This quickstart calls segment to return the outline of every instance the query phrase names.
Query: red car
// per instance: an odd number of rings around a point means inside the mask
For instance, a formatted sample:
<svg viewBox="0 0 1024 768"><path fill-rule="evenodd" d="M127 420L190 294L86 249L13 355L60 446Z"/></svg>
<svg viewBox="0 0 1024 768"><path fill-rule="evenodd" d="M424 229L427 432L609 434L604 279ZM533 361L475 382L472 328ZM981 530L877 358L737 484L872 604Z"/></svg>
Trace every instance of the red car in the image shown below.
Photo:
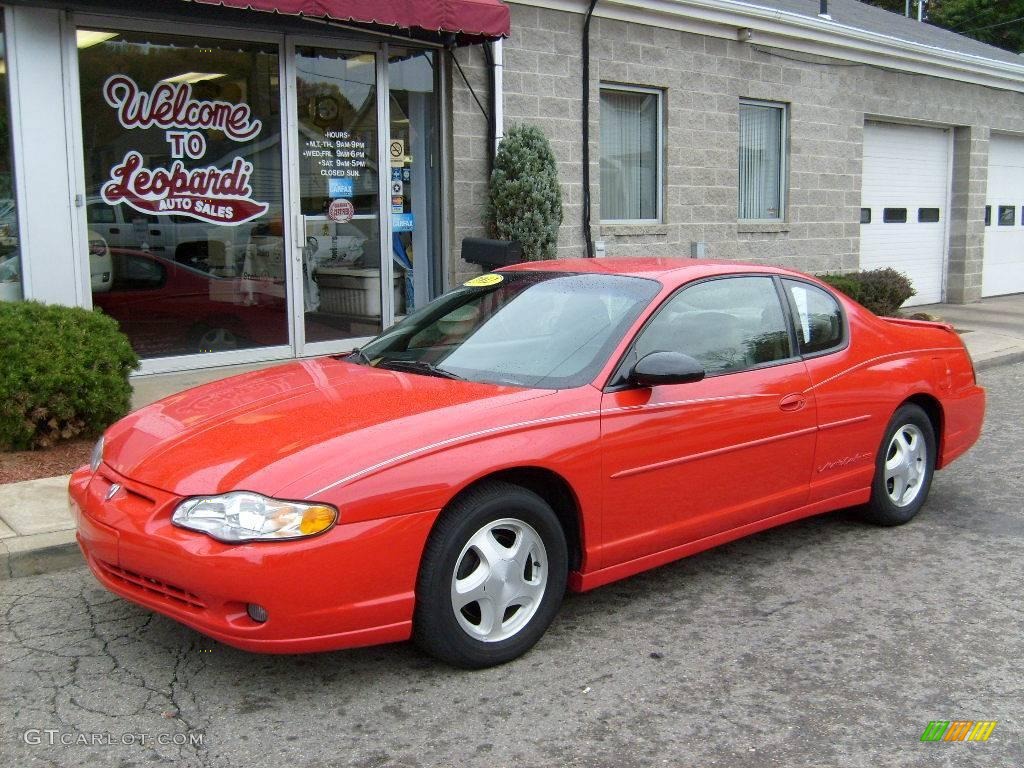
<svg viewBox="0 0 1024 768"><path fill-rule="evenodd" d="M228 350L245 347L284 344L288 341L288 317L283 285L269 277L258 279L219 276L190 265L148 252L114 248L110 249L113 265L113 283L108 291L93 293L94 304L116 320L139 356L154 357Z"/></svg>
<svg viewBox="0 0 1024 768"><path fill-rule="evenodd" d="M453 664L474 668L508 661L530 649L551 623L566 590L591 589L769 527L843 507L860 506L866 520L887 526L908 522L924 505L935 468L943 468L977 441L986 402L963 344L949 325L878 317L811 277L772 267L673 259L601 259L524 264L477 278L436 300L349 356L304 360L198 387L137 411L110 428L70 486L81 546L94 575L110 590L233 646L266 653L319 651L414 638L424 649Z"/></svg>

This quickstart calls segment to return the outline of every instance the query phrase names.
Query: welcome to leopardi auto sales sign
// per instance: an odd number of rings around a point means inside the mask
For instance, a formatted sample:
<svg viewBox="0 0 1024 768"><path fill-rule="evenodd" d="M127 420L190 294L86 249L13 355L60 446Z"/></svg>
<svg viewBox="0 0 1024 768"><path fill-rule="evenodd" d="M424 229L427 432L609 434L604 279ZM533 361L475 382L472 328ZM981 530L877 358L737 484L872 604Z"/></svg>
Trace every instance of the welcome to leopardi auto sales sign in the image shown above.
<svg viewBox="0 0 1024 768"><path fill-rule="evenodd" d="M147 93L130 77L121 74L109 77L103 86L103 97L107 104L116 110L119 122L127 130L156 128L164 130L173 162L169 167L148 167L139 151L129 150L120 162L110 170L110 178L101 189L101 198L111 206L123 202L142 213L185 215L211 224L227 226L241 224L263 215L270 205L254 200L251 183L253 164L236 156L229 167L206 166L187 169L184 159L201 160L208 150L204 130L218 130L232 141L243 143L250 141L260 133L262 126L247 103L194 99L191 84L160 82Z"/></svg>

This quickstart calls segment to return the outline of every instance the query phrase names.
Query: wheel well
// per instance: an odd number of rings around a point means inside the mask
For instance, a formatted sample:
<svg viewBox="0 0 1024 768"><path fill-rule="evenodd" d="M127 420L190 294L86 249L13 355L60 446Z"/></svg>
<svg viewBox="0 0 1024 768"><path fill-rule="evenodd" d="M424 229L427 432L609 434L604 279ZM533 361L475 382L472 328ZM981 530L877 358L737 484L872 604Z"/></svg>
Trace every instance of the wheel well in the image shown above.
<svg viewBox="0 0 1024 768"><path fill-rule="evenodd" d="M498 480L514 484L536 493L549 504L557 516L565 534L569 556L569 570L577 570L582 562L582 541L579 505L576 496L568 482L558 474L550 470L537 467L520 467L499 471L479 478L461 490L454 496L449 505L470 490L488 482Z"/></svg>
<svg viewBox="0 0 1024 768"><path fill-rule="evenodd" d="M931 395L920 393L908 398L904 403L913 403L924 410L932 426L936 441L936 466L941 468L943 451L943 414L942 407L939 401Z"/></svg>

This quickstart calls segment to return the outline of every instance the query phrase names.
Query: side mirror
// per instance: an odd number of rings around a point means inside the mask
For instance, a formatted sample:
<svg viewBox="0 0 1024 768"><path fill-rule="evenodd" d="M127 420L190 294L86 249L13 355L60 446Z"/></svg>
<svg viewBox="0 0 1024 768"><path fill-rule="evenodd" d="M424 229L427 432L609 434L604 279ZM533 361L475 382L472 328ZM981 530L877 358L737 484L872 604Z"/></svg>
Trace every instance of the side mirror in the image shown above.
<svg viewBox="0 0 1024 768"><path fill-rule="evenodd" d="M705 369L696 359L682 353L666 351L656 351L645 356L636 363L630 374L629 380L638 386L645 387L667 384L679 384L700 381L705 377Z"/></svg>

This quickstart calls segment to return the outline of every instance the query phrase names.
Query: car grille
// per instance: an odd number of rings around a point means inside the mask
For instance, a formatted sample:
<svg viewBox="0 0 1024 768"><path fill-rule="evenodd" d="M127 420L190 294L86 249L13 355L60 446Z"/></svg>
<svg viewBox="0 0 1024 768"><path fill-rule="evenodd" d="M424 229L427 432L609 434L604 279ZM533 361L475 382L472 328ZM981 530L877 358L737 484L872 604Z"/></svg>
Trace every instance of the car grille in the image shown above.
<svg viewBox="0 0 1024 768"><path fill-rule="evenodd" d="M145 576L130 571L100 560L96 560L103 573L112 579L128 587L130 591L159 596L177 606L184 606L193 610L206 610L206 605L197 595L179 587Z"/></svg>

